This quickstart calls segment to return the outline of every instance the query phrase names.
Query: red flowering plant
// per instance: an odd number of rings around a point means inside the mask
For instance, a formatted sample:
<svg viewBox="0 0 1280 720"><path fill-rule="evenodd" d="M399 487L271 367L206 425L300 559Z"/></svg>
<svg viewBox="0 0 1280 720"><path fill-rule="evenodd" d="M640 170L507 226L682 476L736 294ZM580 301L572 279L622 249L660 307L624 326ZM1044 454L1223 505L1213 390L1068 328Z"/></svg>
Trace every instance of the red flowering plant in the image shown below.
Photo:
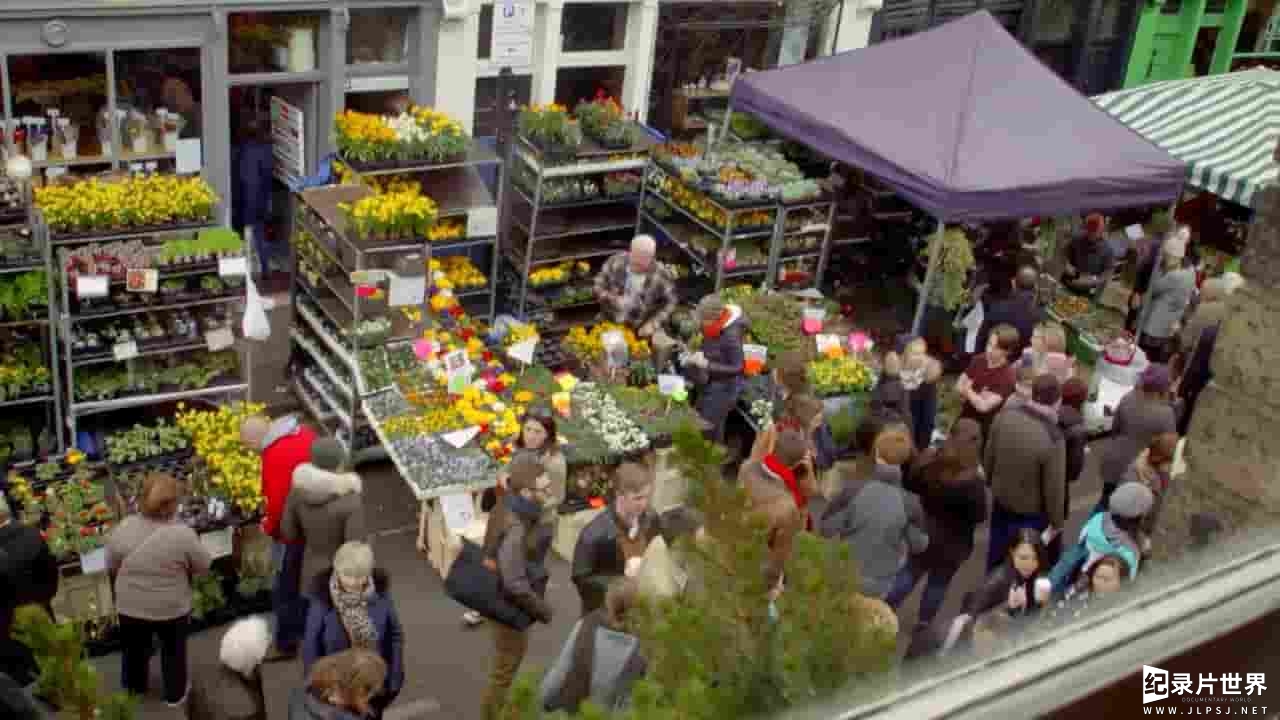
<svg viewBox="0 0 1280 720"><path fill-rule="evenodd" d="M24 510L24 517L30 519L42 518L46 525L43 534L53 555L59 558L85 554L102 547L116 519L116 514L106 501L105 488L94 471L86 469L79 471L68 480L49 485L43 495L33 495Z"/></svg>
<svg viewBox="0 0 1280 720"><path fill-rule="evenodd" d="M613 149L629 148L635 143L638 132L633 123L629 122L621 105L613 98L600 91L592 101L579 103L575 108L574 112L585 135L606 148Z"/></svg>

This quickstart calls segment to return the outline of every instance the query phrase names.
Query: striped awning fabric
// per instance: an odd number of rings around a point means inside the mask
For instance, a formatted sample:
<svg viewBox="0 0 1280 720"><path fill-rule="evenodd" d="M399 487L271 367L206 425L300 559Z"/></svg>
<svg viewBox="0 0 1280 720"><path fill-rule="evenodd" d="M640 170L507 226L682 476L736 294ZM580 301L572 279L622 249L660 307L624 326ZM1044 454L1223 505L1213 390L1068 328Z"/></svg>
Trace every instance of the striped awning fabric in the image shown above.
<svg viewBox="0 0 1280 720"><path fill-rule="evenodd" d="M1233 73L1158 83L1093 97L1094 102L1122 122L1171 154L1187 163L1190 184L1211 192L1226 200L1251 208L1252 196L1264 187L1276 183L1278 167L1273 157L1280 131L1280 72L1267 69L1252 69Z"/></svg>

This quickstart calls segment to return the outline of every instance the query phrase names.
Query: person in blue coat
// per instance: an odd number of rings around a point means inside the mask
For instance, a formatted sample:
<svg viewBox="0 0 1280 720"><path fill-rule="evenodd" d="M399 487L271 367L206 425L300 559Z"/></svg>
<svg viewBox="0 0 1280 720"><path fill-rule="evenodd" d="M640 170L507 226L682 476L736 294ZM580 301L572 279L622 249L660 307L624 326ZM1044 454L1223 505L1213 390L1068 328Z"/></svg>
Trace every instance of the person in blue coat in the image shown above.
<svg viewBox="0 0 1280 720"><path fill-rule="evenodd" d="M404 683L403 648L403 630L389 592L389 579L383 570L375 568L372 548L365 542L347 542L335 554L332 568L316 575L308 597L310 604L302 646L304 669L307 673L318 659L353 648L375 651L387 664L387 672L382 692L371 701L372 717L379 718L398 695Z"/></svg>

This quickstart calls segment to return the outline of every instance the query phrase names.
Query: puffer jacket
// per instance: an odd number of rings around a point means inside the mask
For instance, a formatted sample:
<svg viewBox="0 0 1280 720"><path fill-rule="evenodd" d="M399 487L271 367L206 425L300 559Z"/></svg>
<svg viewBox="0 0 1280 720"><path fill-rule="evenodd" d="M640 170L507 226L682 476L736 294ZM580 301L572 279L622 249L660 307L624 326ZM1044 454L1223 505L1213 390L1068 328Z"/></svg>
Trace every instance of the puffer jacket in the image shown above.
<svg viewBox="0 0 1280 720"><path fill-rule="evenodd" d="M1065 592L1076 579L1079 573L1087 571L1094 561L1108 555L1120 556L1129 566L1129 580L1136 578L1141 558L1140 544L1129 533L1117 526L1109 512L1102 511L1094 514L1085 524L1081 530L1078 543L1064 553L1049 575L1055 593Z"/></svg>
<svg viewBox="0 0 1280 720"><path fill-rule="evenodd" d="M301 579L304 587L308 587L315 576L332 564L334 554L341 545L349 541L362 540L366 537L361 494L362 486L361 478L353 473L332 473L307 463L296 468L281 525L281 533L286 539L303 543L304 547Z"/></svg>
<svg viewBox="0 0 1280 720"><path fill-rule="evenodd" d="M577 621L555 662L543 678L540 693L544 710L548 712L563 711L576 713L581 703L590 700L607 711L618 711L626 705L632 685L646 672L647 663L640 651L639 638L608 626L604 610L598 610Z"/></svg>
<svg viewBox="0 0 1280 720"><path fill-rule="evenodd" d="M919 498L901 487L901 469L897 466L877 464L870 478L860 482L848 483L838 496L831 501L820 524L821 534L825 537L846 540L860 565L864 593L880 599L887 595L900 568L909 555L924 552L930 543L925 527L925 517Z"/></svg>

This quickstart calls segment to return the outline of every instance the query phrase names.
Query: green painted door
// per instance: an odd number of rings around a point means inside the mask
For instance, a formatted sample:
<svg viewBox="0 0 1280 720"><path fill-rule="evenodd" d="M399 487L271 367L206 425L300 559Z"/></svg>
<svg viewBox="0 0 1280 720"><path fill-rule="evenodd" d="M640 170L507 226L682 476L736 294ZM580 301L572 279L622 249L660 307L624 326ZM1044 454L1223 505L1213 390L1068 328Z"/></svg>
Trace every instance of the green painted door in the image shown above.
<svg viewBox="0 0 1280 720"><path fill-rule="evenodd" d="M1143 82L1154 82L1183 78L1185 70L1178 58L1180 54L1179 49L1182 42L1182 36L1175 34L1162 34L1152 39L1150 59Z"/></svg>

